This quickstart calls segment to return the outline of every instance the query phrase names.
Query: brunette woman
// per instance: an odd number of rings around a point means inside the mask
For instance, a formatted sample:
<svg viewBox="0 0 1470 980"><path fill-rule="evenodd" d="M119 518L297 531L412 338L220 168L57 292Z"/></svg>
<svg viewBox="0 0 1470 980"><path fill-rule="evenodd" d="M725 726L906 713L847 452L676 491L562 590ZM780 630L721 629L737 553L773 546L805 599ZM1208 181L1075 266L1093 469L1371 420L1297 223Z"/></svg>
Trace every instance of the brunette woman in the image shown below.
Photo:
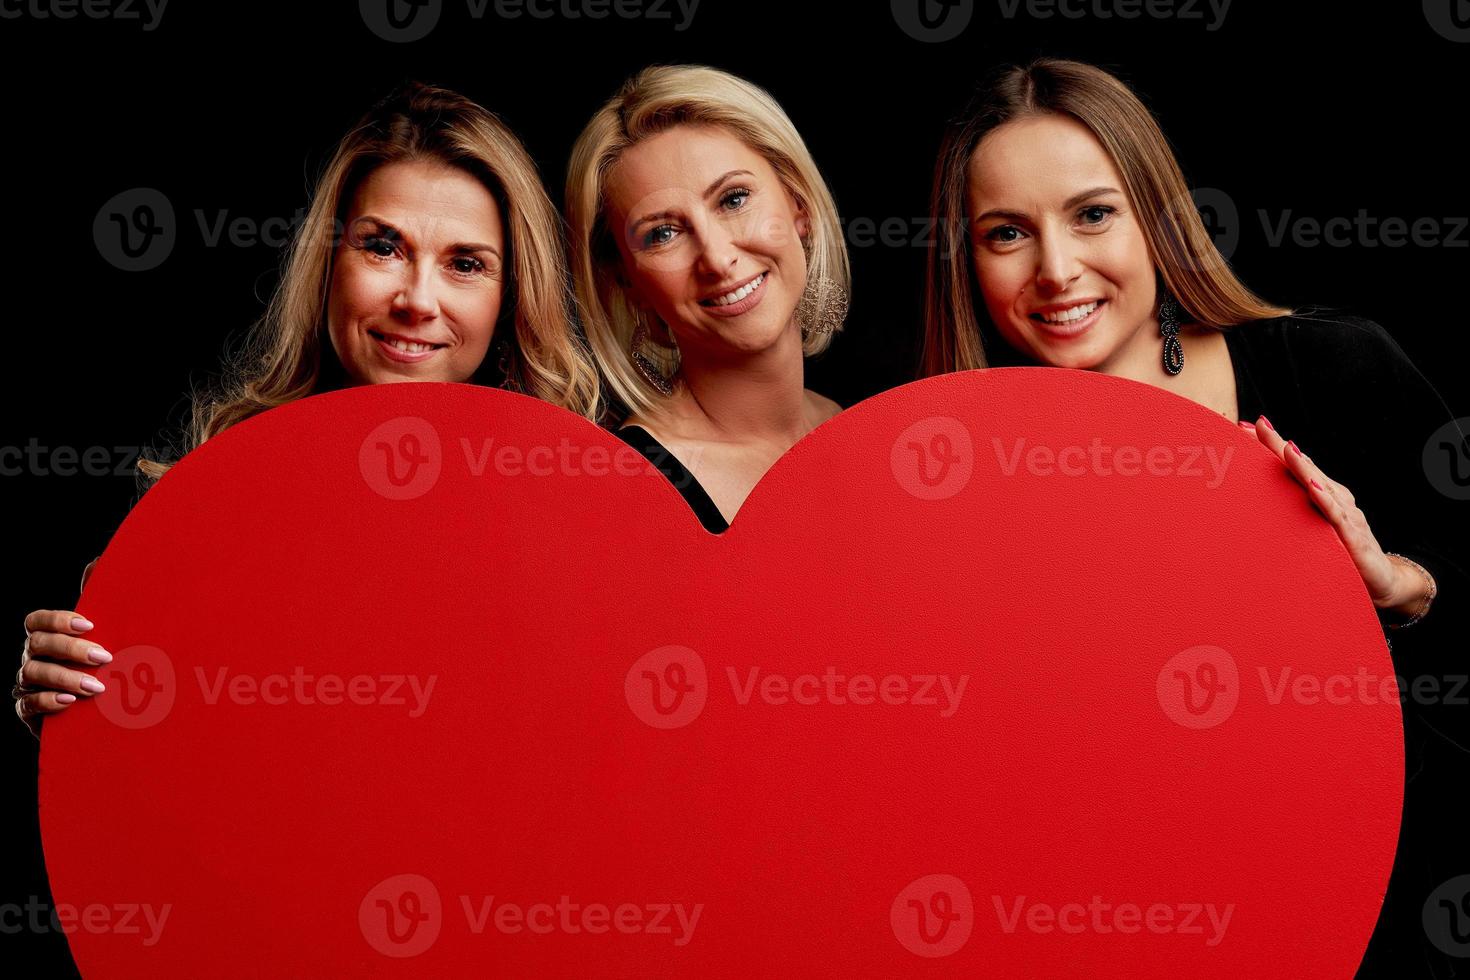
<svg viewBox="0 0 1470 980"><path fill-rule="evenodd" d="M1165 388L1243 426L1279 457L1338 535L1392 638L1397 671L1412 691L1404 700L1408 775L1403 836L1415 853L1402 850L1370 960L1421 965L1437 955L1425 941L1420 914L1434 886L1469 869L1447 790L1463 784L1467 755L1464 699L1452 700L1463 679L1467 547L1464 516L1426 478L1421 456L1427 439L1452 421L1445 404L1382 327L1362 318L1296 311L1264 301L1241 283L1215 248L1194 205L1178 164L1152 115L1122 81L1090 64L1046 59L998 74L949 127L936 168L931 204L945 237L928 261L923 372L930 375L1007 363L1092 370Z"/></svg>

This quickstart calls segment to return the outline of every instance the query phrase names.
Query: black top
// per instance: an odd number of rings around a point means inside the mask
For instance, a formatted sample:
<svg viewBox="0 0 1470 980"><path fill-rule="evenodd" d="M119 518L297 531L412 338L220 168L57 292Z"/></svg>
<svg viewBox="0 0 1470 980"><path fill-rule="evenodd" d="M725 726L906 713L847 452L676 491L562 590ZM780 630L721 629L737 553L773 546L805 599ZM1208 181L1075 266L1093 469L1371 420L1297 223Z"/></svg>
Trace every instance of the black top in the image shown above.
<svg viewBox="0 0 1470 980"><path fill-rule="evenodd" d="M1240 325L1224 332L1235 376L1240 419L1251 421L1264 414L1283 437L1294 441L1330 478L1350 490L1383 550L1404 555L1424 566L1434 577L1440 591L1426 619L1409 630L1392 632L1396 647L1464 615L1468 557L1464 504L1438 489L1426 464L1426 443L1453 418L1444 402L1382 327L1367 319L1331 314L1290 316Z"/></svg>
<svg viewBox="0 0 1470 980"><path fill-rule="evenodd" d="M707 492L678 458L661 444L643 427L636 425L628 425L612 431L622 440L637 450L664 474L685 499L707 531L718 534L727 530L730 526Z"/></svg>
<svg viewBox="0 0 1470 980"><path fill-rule="evenodd" d="M1435 485L1463 478L1437 436L1453 418L1442 400L1382 327L1368 320L1338 315L1309 314L1254 322L1224 331L1234 370L1241 419L1252 421L1265 414L1282 436L1295 441L1327 475L1350 491L1382 548L1416 560L1434 575L1439 592L1425 620L1406 630L1388 631L1395 670L1406 696L1401 697L1405 742L1405 796L1399 846L1378 923L1367 948L1358 976L1450 976L1450 963L1427 940L1421 917L1427 897L1446 879L1470 866L1460 802L1470 750L1465 660L1467 565L1466 506Z"/></svg>

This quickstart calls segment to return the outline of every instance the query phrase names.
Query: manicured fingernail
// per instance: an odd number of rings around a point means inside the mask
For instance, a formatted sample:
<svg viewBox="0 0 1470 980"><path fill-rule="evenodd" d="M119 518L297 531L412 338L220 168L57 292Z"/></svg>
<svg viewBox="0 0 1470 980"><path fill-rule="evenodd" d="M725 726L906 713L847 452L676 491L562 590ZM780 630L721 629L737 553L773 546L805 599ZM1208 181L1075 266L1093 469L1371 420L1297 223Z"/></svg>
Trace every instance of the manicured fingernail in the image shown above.
<svg viewBox="0 0 1470 980"><path fill-rule="evenodd" d="M1310 484L1316 489L1320 491L1323 490L1322 486L1315 481L1315 479L1309 479Z"/></svg>
<svg viewBox="0 0 1470 980"><path fill-rule="evenodd" d="M1237 424L1244 429L1250 431L1254 431L1255 427L1253 424L1241 419Z"/></svg>
<svg viewBox="0 0 1470 980"><path fill-rule="evenodd" d="M70 704L76 700L76 696L69 693L61 693L56 696L57 703Z"/></svg>
<svg viewBox="0 0 1470 980"><path fill-rule="evenodd" d="M104 664L111 662L114 658L109 652L102 648L98 647L94 647L88 650L88 657L93 663Z"/></svg>
<svg viewBox="0 0 1470 980"><path fill-rule="evenodd" d="M1295 454L1299 456L1303 455L1301 451L1293 441L1289 441L1288 444Z"/></svg>
<svg viewBox="0 0 1470 980"><path fill-rule="evenodd" d="M71 629L78 631L84 631L92 629L94 624L82 617L74 617L71 621Z"/></svg>
<svg viewBox="0 0 1470 980"><path fill-rule="evenodd" d="M1263 415L1257 420L1263 424L1270 430L1274 431L1274 426L1270 423L1269 419Z"/></svg>
<svg viewBox="0 0 1470 980"><path fill-rule="evenodd" d="M86 677L79 683L83 690L92 693L102 693L105 689L104 684L92 677Z"/></svg>

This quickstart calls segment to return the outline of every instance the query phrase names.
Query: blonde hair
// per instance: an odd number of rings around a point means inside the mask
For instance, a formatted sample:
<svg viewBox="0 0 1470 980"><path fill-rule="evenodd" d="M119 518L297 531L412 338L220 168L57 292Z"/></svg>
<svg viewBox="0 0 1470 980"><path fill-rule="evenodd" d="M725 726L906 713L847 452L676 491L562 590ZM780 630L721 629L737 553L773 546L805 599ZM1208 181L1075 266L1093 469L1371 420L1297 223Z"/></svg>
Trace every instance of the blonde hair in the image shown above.
<svg viewBox="0 0 1470 980"><path fill-rule="evenodd" d="M495 332L496 344L472 379L485 384L501 369L493 352L503 350L504 387L528 394L594 420L601 414L600 388L593 362L570 317L570 299L559 218L541 182L534 161L514 134L492 113L455 91L411 82L378 104L343 138L321 174L307 214L286 253L281 281L261 319L253 326L236 355L227 359L225 377L214 390L195 393L183 448L186 452L235 424L267 410L340 384L346 376L325 338L326 305L335 251L354 192L371 172L394 162L434 160L464 171L479 179L494 196L506 222L509 251L506 290ZM157 480L170 464L145 459L138 464L145 480Z"/></svg>
<svg viewBox="0 0 1470 980"><path fill-rule="evenodd" d="M789 117L769 93L746 80L703 65L651 66L630 79L591 119L577 140L569 164L565 198L573 286L579 312L593 355L611 392L627 411L654 416L662 409L662 396L637 373L628 351L641 315L627 296L619 274L621 259L606 218L606 177L625 150L643 140L680 125L723 126L769 162L783 184L808 214L811 224L807 281L831 280L837 287L817 295L814 322L832 313L834 297L850 291L850 267L835 202L812 157ZM803 354L810 356L827 348L832 332L814 331L803 342Z"/></svg>
<svg viewBox="0 0 1470 980"><path fill-rule="evenodd" d="M1057 114L1073 117L1093 133L1119 170L1159 275L1191 321L1219 329L1255 320L1292 314L1292 310L1267 303L1245 287L1233 273L1204 226L1178 164L1158 124L1139 98L1119 79L1093 65L1058 59L1040 59L1027 66L1006 69L976 95L967 110L948 127L936 164L930 209L939 226L939 247L930 250L926 268L925 323L921 376L987 366L982 329L983 311L977 312L978 289L970 253L970 232L966 212L967 168L982 139L1001 124L1027 116Z"/></svg>

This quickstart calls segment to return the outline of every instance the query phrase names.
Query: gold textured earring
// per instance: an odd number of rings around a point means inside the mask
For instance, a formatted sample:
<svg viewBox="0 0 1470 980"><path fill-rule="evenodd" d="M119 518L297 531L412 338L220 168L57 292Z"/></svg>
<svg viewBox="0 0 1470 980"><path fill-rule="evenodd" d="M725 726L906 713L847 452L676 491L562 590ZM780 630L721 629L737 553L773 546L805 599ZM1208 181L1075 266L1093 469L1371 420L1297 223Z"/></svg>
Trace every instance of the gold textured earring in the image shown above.
<svg viewBox="0 0 1470 980"><path fill-rule="evenodd" d="M645 381L666 397L673 393L673 378L677 374L679 361L677 342L673 347L672 369L666 375L661 369L643 350L644 343L650 341L648 329L643 316L639 314L637 325L631 341L630 355L636 369Z"/></svg>
<svg viewBox="0 0 1470 980"><path fill-rule="evenodd" d="M837 281L824 276L814 276L809 272L812 247L810 239L803 239L802 243L808 266L808 274L805 288L796 308L795 314L801 326L802 338L804 342L814 336L820 337L830 334L841 326L849 310L849 294Z"/></svg>

